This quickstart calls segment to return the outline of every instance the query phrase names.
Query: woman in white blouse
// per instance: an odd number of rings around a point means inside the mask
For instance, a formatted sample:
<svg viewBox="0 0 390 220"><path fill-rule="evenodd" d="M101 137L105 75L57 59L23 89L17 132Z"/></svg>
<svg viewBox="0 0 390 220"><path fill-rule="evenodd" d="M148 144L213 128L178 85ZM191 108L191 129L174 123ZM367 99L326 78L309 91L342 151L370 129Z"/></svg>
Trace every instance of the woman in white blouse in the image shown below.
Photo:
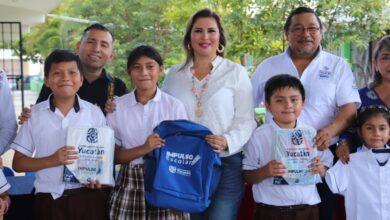
<svg viewBox="0 0 390 220"><path fill-rule="evenodd" d="M226 39L219 16L215 13L208 9L203 9L194 14L188 23L183 43L187 58L185 63L171 68L164 83L163 89L183 102L191 120L207 126L214 134L207 137L207 141L220 155L222 162L222 174L218 188L212 200L210 207L203 213L191 215L191 219L222 219L226 220L235 219L244 193L244 182L242 176L242 148L249 138L256 125L254 118L254 110L251 84L246 69L240 65L224 58L224 51L226 44Z"/></svg>

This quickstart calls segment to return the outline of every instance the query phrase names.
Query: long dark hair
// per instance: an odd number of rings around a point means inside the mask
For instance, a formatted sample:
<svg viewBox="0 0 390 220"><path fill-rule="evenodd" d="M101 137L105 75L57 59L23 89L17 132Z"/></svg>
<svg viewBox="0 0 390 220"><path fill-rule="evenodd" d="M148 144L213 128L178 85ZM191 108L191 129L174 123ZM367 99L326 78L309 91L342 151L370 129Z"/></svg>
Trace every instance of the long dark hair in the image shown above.
<svg viewBox="0 0 390 220"><path fill-rule="evenodd" d="M206 8L198 11L192 16L188 22L186 29L186 32L183 41L183 46L186 53L186 60L184 66L185 66L193 59L194 55L194 53L191 47L189 46L191 42L191 31L193 27L195 22L200 18L208 18L206 17L214 18L217 24L219 31L220 36L219 40L219 44L223 46L224 47L226 47L226 38L223 27L222 26L221 20L219 15L211 10ZM224 51L220 52L217 51L217 55L224 57Z"/></svg>
<svg viewBox="0 0 390 220"><path fill-rule="evenodd" d="M373 55L373 61L378 62L379 55L382 50L386 50L390 51L390 35L388 35L383 37L382 37L376 45ZM373 85L377 85L381 83L382 79L382 77L379 71L378 70L374 70L374 78Z"/></svg>

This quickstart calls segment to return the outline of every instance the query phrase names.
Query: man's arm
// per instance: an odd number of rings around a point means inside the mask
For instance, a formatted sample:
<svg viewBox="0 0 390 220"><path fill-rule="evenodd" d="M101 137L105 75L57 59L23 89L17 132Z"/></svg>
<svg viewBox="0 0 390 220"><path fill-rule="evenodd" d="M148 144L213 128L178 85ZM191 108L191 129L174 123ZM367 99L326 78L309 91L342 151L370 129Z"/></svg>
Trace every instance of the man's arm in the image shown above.
<svg viewBox="0 0 390 220"><path fill-rule="evenodd" d="M354 103L348 103L341 106L338 113L335 117L332 122L327 125L319 130L315 138L315 143L317 146L319 150L323 150L327 148L328 148L331 143L331 139L339 135L346 129L351 125L356 116L357 111L356 108L356 104Z"/></svg>
<svg viewBox="0 0 390 220"><path fill-rule="evenodd" d="M17 128L14 105L13 106L13 101L10 89L8 85L6 74L0 69L0 155L4 153L5 151L9 149L9 146L12 142L15 137Z"/></svg>

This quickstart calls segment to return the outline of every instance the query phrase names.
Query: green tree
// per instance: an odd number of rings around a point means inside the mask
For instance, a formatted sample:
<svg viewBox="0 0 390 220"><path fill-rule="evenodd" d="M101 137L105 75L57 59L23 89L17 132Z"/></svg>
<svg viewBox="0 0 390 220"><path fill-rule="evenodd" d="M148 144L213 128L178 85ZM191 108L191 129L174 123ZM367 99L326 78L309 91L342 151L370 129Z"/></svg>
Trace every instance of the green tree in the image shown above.
<svg viewBox="0 0 390 220"><path fill-rule="evenodd" d="M389 0L357 0L353 1L341 0L200 0L196 1L186 0L66 0L52 13L60 15L83 19L104 24L114 32L117 57L108 67L109 71L123 79L128 80L125 63L127 55L132 48L141 44L149 44L157 48L163 54L166 68L184 61L184 52L182 48L182 40L185 30L187 21L194 12L202 8L210 8L221 15L228 40L226 54L228 58L245 65L249 65L247 57L252 57L254 66L267 57L277 54L285 50L287 44L284 39L283 28L284 23L290 11L299 6L309 6L317 10L327 29L324 35L323 47L328 50L335 51L344 42L352 42L359 47L364 47L371 40L383 35L386 29L390 28L389 16L383 12L385 7L389 7ZM89 24L77 23L72 21L50 18L43 24L35 27L31 33L25 36L26 51L30 58L36 58L38 53L44 58L53 48L62 48L75 49L76 42L80 39L81 32ZM131 87L129 80L127 84Z"/></svg>

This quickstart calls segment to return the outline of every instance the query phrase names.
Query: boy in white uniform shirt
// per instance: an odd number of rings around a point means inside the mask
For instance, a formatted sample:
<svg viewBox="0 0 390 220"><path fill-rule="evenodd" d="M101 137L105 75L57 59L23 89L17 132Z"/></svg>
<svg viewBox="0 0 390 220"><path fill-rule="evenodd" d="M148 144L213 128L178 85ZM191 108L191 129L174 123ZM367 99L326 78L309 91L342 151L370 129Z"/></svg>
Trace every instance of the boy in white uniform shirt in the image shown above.
<svg viewBox="0 0 390 220"><path fill-rule="evenodd" d="M23 124L11 146L15 151L13 162L13 169L18 172L36 172L34 185L35 189L34 219L107 219L106 205L109 192L105 190L94 190L84 187L80 184L63 183L63 175L64 165L73 163L78 158L78 154L74 146L66 146L66 135L68 126L90 126L97 127L106 125L105 117L99 108L79 98L76 93L82 84L83 80L79 70L80 62L77 54L64 50L55 50L46 58L44 67L45 83L53 92L47 100L32 107L30 120ZM93 188L95 184L91 184L87 187ZM98 189L100 184L96 183Z"/></svg>
<svg viewBox="0 0 390 220"><path fill-rule="evenodd" d="M285 165L280 161L273 160L272 152L275 145L275 134L277 130L298 128L303 129L314 129L308 126L302 124L297 120L302 109L305 96L304 89L298 78L286 74L282 74L273 77L267 82L265 88L266 106L268 111L272 113L273 119L270 124L265 124L256 129L245 148L245 157L243 161L244 177L248 183L253 184L253 196L256 203L256 206L254 219L282 219L311 220L319 218L317 204L321 202L315 184L305 185L273 185L273 177L282 176L287 172ZM331 151L327 150L323 152L319 151L320 157L315 157L313 161L309 166L311 173L316 174L324 175L327 167L331 166L333 158Z"/></svg>
<svg viewBox="0 0 390 220"><path fill-rule="evenodd" d="M350 159L347 165L339 161L334 166L326 172L326 182L333 193L337 193L343 195L345 199L346 216L348 220L368 220L366 219L385 220L390 219L390 164L388 161L390 157L390 153L388 143L390 136L390 112L388 108L384 106L370 106L362 108L357 120L358 132L364 144L358 152L350 155ZM384 151L380 153L375 151Z"/></svg>

